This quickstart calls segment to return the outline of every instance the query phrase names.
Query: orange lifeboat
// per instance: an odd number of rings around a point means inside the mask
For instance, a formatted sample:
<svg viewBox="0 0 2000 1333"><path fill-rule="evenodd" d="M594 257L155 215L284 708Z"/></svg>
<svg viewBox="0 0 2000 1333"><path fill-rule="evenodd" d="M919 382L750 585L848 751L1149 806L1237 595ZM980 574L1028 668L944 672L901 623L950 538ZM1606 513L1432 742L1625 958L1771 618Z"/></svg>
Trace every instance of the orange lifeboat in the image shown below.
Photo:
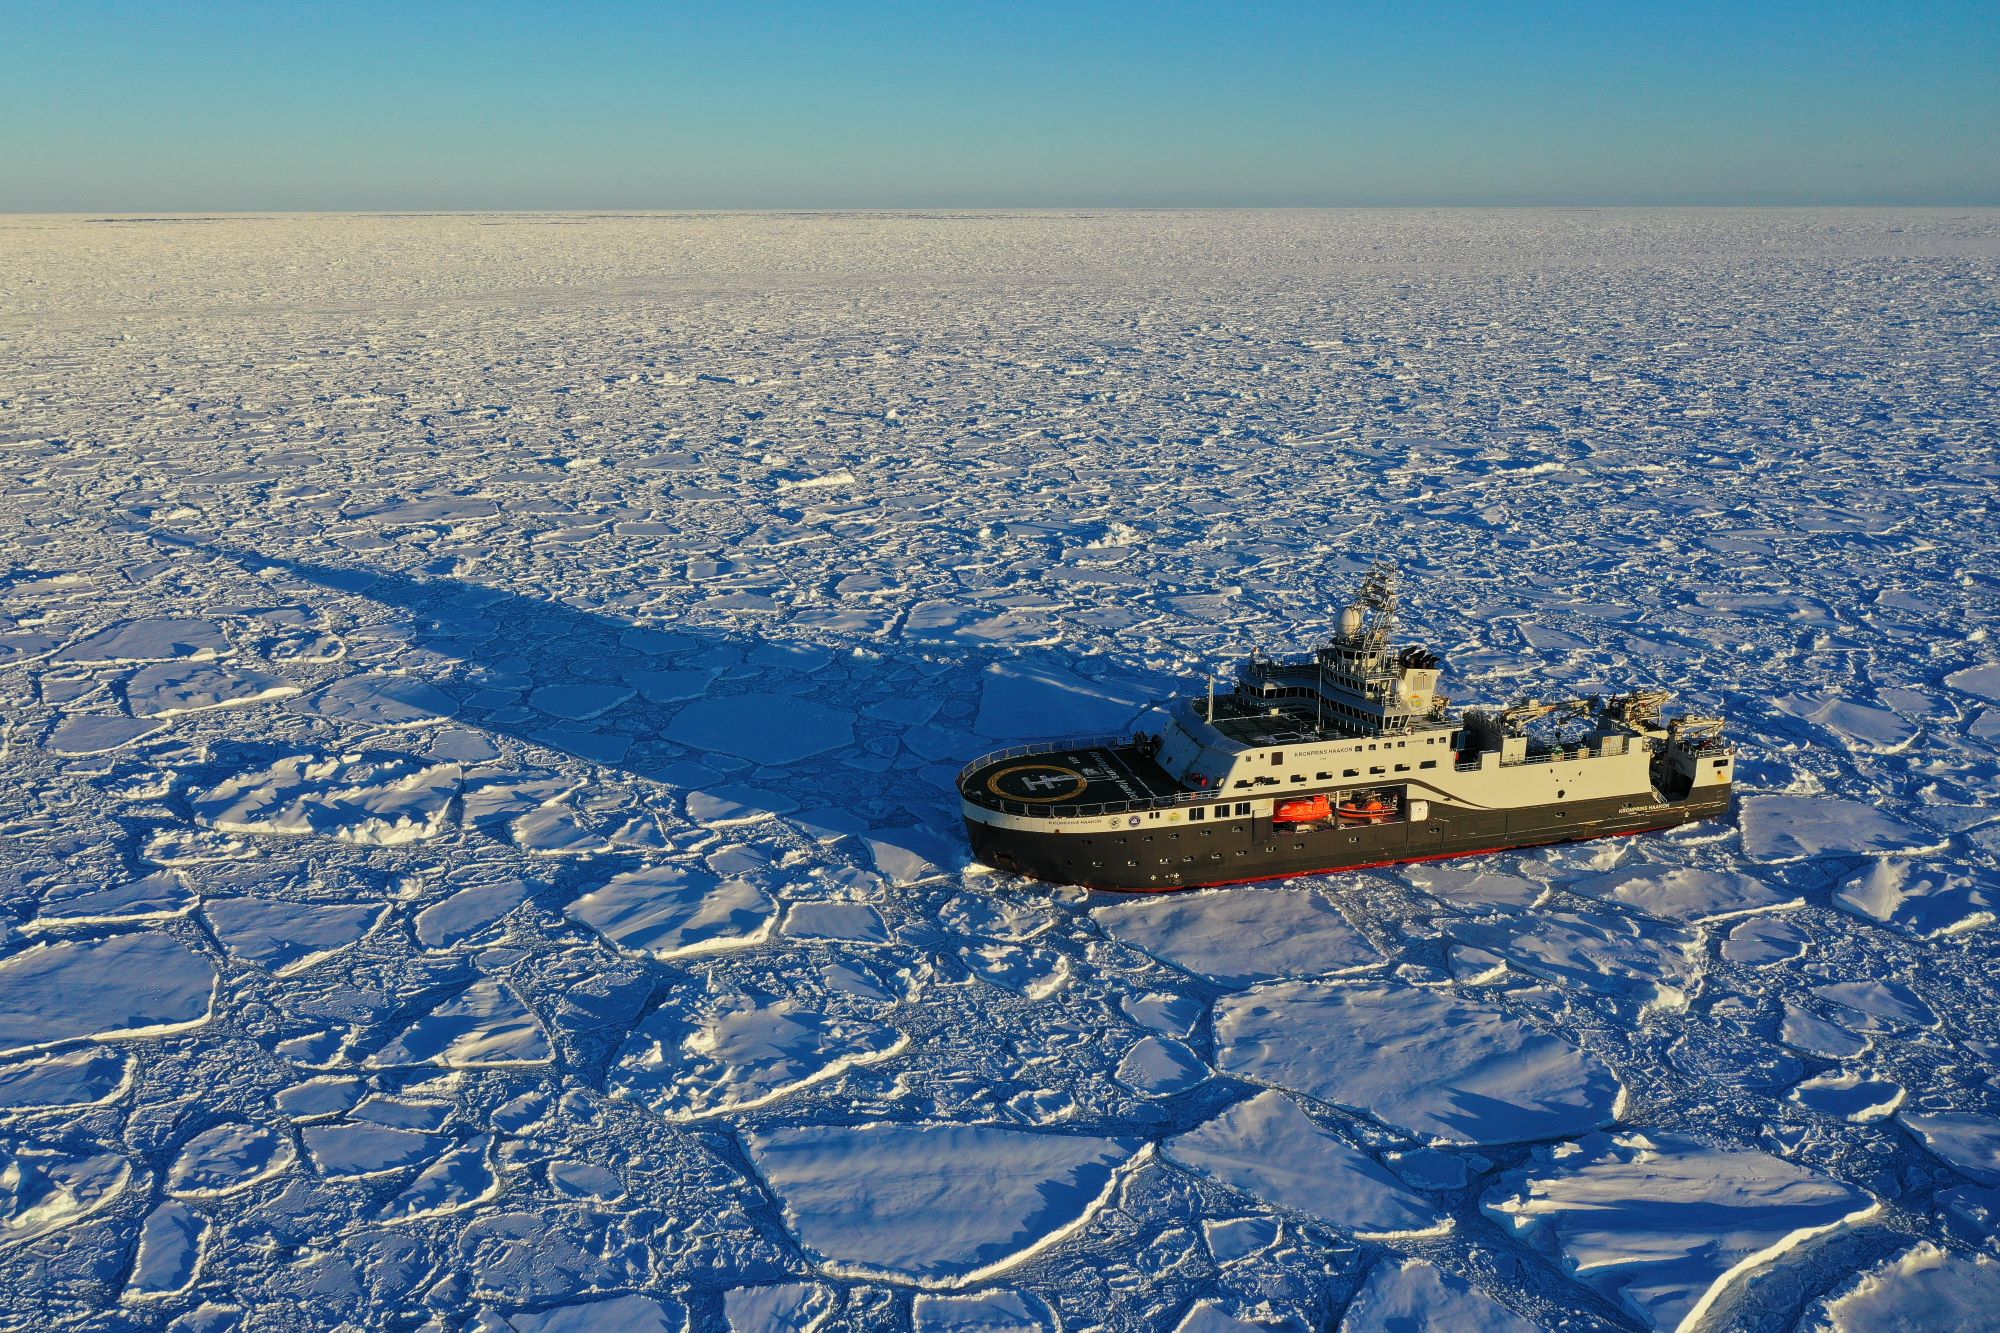
<svg viewBox="0 0 2000 1333"><path fill-rule="evenodd" d="M1368 823L1384 822L1396 813L1393 803L1379 794L1368 794L1354 797L1335 808L1342 819Z"/></svg>
<svg viewBox="0 0 2000 1333"><path fill-rule="evenodd" d="M1309 797L1276 801L1272 817L1274 822L1299 824L1329 820L1333 814L1327 796L1316 795Z"/></svg>

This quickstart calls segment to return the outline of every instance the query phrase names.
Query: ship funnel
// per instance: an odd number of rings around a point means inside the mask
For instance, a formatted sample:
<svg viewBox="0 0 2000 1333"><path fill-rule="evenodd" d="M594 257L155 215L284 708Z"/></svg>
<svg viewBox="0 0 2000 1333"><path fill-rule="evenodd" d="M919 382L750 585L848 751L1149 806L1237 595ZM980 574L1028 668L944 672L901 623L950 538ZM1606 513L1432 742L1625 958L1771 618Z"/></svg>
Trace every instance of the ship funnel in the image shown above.
<svg viewBox="0 0 2000 1333"><path fill-rule="evenodd" d="M1342 611L1339 621L1339 634L1345 638L1353 638L1359 634L1363 621L1364 613L1359 605L1350 605Z"/></svg>

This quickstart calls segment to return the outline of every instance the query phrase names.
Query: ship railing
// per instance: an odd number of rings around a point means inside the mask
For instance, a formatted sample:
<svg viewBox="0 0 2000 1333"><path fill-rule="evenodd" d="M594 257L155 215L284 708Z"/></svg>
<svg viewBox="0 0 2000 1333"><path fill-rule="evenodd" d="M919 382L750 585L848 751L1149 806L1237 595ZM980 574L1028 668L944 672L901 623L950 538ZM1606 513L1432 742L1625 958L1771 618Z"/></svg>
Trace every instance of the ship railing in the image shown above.
<svg viewBox="0 0 2000 1333"><path fill-rule="evenodd" d="M1150 798L1088 804L1052 803L1031 803L999 797L983 792L962 792L964 798L984 808L1003 813L1040 817L1051 820L1062 820L1154 810L1218 801L1224 795L1218 790L1196 790Z"/></svg>
<svg viewBox="0 0 2000 1333"><path fill-rule="evenodd" d="M1123 746L1132 742L1133 733L1119 733L1077 738L1059 738L1005 748L984 754L965 765L958 774L958 784L962 788L966 779L977 770L1007 759L1038 754L1042 755L1072 753L1092 749Z"/></svg>

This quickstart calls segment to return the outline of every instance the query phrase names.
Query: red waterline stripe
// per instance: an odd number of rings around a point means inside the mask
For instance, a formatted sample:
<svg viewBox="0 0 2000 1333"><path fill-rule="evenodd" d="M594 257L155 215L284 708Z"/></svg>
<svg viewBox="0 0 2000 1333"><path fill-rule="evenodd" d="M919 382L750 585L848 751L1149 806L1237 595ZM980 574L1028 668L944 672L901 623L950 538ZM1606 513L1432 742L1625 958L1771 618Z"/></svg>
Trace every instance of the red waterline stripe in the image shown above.
<svg viewBox="0 0 2000 1333"><path fill-rule="evenodd" d="M1585 842L1613 836L1630 836L1663 831L1680 825L1671 824L1642 829L1593 834L1580 838L1561 839L1548 843L1511 844L1482 849L1395 858L1376 862L1358 863L1322 869L1287 872L1236 879L1152 888L1082 885L1092 891L1130 894L1153 895L1213 887L1222 887L1281 879L1330 874L1409 863L1454 859L1577 842Z"/></svg>

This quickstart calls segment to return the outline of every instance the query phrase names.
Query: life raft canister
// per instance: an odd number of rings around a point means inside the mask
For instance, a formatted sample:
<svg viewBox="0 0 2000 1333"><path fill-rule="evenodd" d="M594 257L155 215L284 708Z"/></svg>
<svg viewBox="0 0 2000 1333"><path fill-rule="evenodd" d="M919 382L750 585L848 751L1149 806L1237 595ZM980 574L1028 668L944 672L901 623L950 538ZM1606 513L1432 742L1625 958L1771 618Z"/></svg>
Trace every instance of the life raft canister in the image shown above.
<svg viewBox="0 0 2000 1333"><path fill-rule="evenodd" d="M1328 799L1323 794L1310 797L1279 801L1275 803L1272 817L1275 822L1303 823L1331 819L1332 812Z"/></svg>

